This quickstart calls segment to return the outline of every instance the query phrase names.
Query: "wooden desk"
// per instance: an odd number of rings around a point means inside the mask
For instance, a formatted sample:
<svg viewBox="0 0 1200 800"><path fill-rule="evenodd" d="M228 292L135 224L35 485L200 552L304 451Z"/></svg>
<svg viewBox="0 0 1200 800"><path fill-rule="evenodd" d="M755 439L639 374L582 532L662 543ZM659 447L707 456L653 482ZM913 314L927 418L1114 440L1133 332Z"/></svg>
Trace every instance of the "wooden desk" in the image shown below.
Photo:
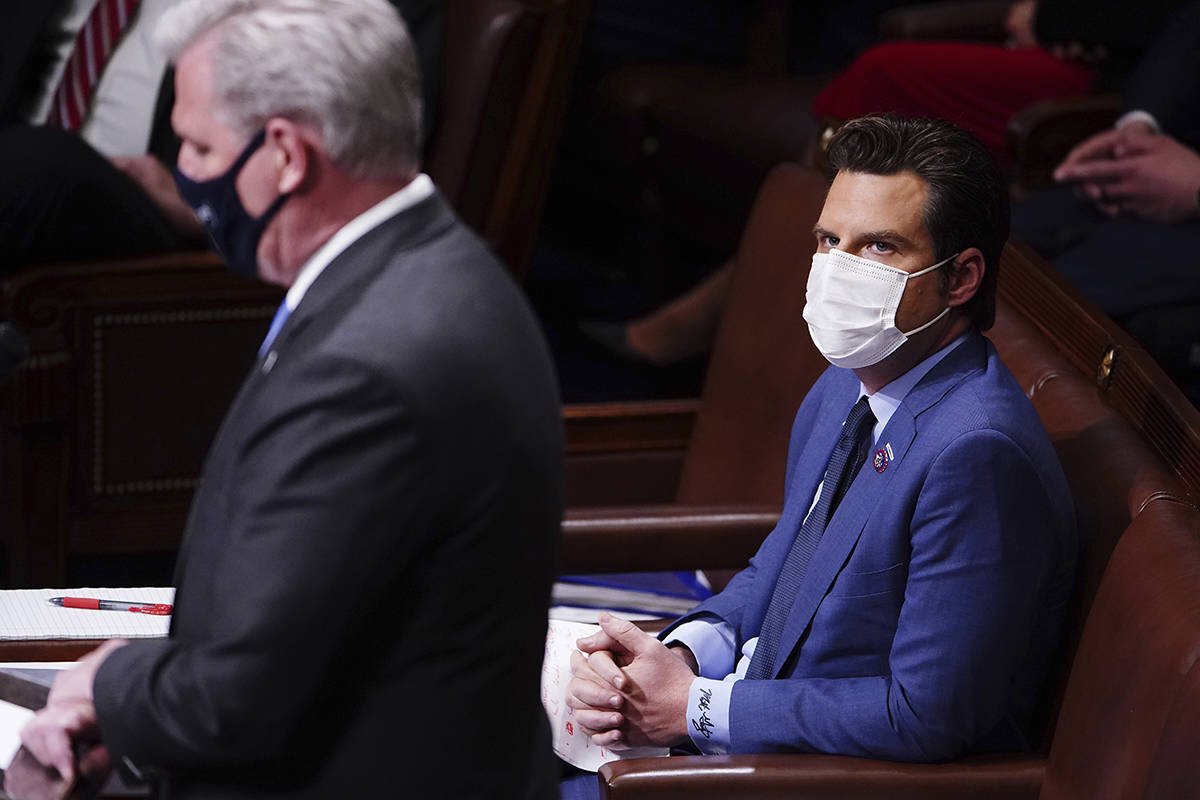
<svg viewBox="0 0 1200 800"><path fill-rule="evenodd" d="M74 661L99 646L103 640L0 640L0 662L41 662Z"/></svg>

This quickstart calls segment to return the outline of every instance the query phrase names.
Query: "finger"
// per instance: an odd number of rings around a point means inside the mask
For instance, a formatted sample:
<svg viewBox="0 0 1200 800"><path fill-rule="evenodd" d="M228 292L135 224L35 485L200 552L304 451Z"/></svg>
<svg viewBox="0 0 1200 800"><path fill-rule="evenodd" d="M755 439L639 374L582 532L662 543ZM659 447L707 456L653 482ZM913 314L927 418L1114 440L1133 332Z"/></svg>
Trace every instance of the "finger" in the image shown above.
<svg viewBox="0 0 1200 800"><path fill-rule="evenodd" d="M591 738L593 743L602 747L607 747L615 750L624 748L618 747L623 738L623 733L619 730L613 730L602 733L593 734Z"/></svg>
<svg viewBox="0 0 1200 800"><path fill-rule="evenodd" d="M575 677L582 679L589 680L601 685L603 685L607 682L591 668L588 658L585 654L576 651L571 653L570 664L570 674Z"/></svg>
<svg viewBox="0 0 1200 800"><path fill-rule="evenodd" d="M615 661L610 651L601 651L588 656L588 665L595 674L614 688L620 690L625 688L627 680L619 665Z"/></svg>
<svg viewBox="0 0 1200 800"><path fill-rule="evenodd" d="M1065 169L1081 163L1097 159L1106 159L1110 157L1114 145L1121 134L1115 130L1108 130L1093 136L1073 148L1055 171L1054 175L1055 179L1060 181L1066 179L1059 174Z"/></svg>
<svg viewBox="0 0 1200 800"><path fill-rule="evenodd" d="M586 653L590 653L602 650L611 650L616 646L616 642L602 630L588 636L578 639L576 643L577 648Z"/></svg>
<svg viewBox="0 0 1200 800"><path fill-rule="evenodd" d="M624 716L618 712L583 709L575 711L575 720L589 732L606 732L617 728L624 723Z"/></svg>
<svg viewBox="0 0 1200 800"><path fill-rule="evenodd" d="M1134 165L1127 159L1117 160L1108 159L1082 162L1068 167L1063 167L1056 171L1056 177L1062 173L1062 180L1077 180L1103 182L1109 182L1125 178L1133 171Z"/></svg>
<svg viewBox="0 0 1200 800"><path fill-rule="evenodd" d="M63 727L43 718L35 717L21 732L21 740L24 745L40 763L54 768L69 782L74 779L74 756L69 735Z"/></svg>
<svg viewBox="0 0 1200 800"><path fill-rule="evenodd" d="M615 617L606 612L601 614L599 622L603 631L616 641L621 648L634 655L645 653L656 645L660 644L657 639L644 632L630 621Z"/></svg>
<svg viewBox="0 0 1200 800"><path fill-rule="evenodd" d="M567 697L568 705L574 708L588 707L602 709L619 709L624 701L621 695L615 692L609 686L582 679L576 678L569 683Z"/></svg>

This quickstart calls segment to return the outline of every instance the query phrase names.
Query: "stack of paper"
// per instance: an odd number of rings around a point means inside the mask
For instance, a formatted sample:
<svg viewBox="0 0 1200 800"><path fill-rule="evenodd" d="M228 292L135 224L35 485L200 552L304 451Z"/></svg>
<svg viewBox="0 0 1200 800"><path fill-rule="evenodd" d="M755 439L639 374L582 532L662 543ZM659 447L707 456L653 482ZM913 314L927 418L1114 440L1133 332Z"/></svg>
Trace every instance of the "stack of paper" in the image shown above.
<svg viewBox="0 0 1200 800"><path fill-rule="evenodd" d="M553 585L551 617L581 621L596 622L600 610L618 611L622 617L641 619L681 616L712 595L712 591L694 572L654 572L650 573L625 573L582 575L564 575Z"/></svg>
<svg viewBox="0 0 1200 800"><path fill-rule="evenodd" d="M577 726L573 710L565 703L570 678L570 656L576 649L576 640L599 631L599 626L551 619L548 628L542 675L542 701L551 724L553 749L560 758L583 770L595 772L605 763L617 759L666 756L670 753L667 748L635 748L617 751L596 745L584 731Z"/></svg>

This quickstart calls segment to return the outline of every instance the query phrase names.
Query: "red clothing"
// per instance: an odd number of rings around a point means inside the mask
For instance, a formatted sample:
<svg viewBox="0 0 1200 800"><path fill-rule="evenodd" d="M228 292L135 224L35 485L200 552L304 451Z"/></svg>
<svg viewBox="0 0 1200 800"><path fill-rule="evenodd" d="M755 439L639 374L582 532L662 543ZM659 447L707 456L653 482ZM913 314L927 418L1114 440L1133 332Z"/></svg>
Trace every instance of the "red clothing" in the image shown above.
<svg viewBox="0 0 1200 800"><path fill-rule="evenodd" d="M1090 69L1056 57L1041 49L1012 49L997 45L967 43L921 42L894 42L869 48L817 95L812 106L817 115L848 119L874 112L894 112L909 116L940 117L960 125L975 134L1002 163L1009 162L1005 132L1008 120L1023 107L1040 100L1076 96L1089 92L1096 74Z"/></svg>

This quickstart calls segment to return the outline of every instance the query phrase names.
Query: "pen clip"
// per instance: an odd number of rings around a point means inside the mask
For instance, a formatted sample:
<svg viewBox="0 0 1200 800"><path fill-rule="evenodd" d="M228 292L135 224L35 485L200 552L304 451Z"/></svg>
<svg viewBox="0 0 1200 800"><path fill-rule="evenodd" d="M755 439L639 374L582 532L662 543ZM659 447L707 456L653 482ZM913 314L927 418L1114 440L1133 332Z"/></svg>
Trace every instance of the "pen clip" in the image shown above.
<svg viewBox="0 0 1200 800"><path fill-rule="evenodd" d="M172 605L168 604L152 604L144 606L132 606L128 609L130 612L162 616L169 615L172 613Z"/></svg>

